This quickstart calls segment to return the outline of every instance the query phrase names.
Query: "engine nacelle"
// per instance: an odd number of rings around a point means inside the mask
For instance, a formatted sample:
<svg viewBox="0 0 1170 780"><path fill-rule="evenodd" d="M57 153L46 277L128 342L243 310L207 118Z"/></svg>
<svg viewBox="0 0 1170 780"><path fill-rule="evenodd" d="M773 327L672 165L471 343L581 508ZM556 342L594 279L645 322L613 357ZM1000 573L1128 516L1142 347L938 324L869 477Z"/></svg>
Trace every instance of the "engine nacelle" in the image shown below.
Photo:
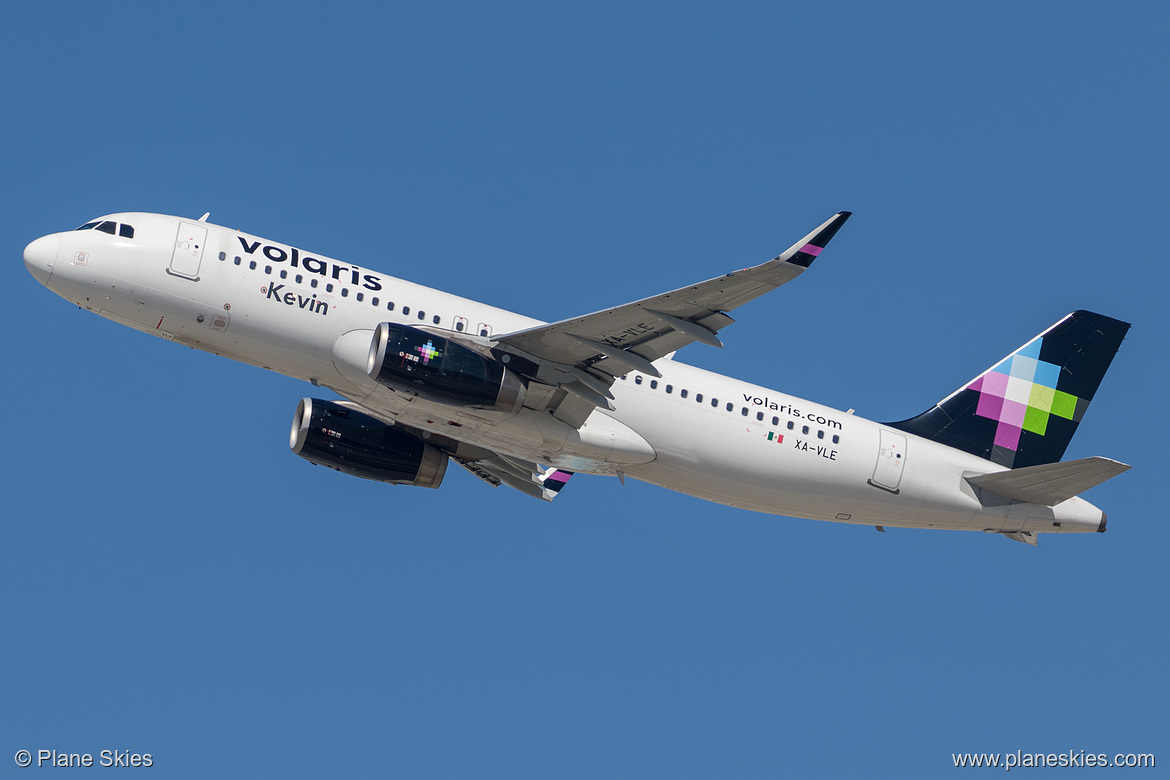
<svg viewBox="0 0 1170 780"><path fill-rule="evenodd" d="M383 322L377 328L372 342L367 370L372 379L383 385L416 393L425 398L442 403L513 413L519 410L524 401L525 385L518 376L493 357L484 355L456 341L401 324Z"/></svg>
<svg viewBox="0 0 1170 780"><path fill-rule="evenodd" d="M299 402L291 427L290 446L295 454L312 462L354 476L375 481L435 488L441 484L448 464L448 456L441 450L371 416L330 401L306 398Z"/></svg>

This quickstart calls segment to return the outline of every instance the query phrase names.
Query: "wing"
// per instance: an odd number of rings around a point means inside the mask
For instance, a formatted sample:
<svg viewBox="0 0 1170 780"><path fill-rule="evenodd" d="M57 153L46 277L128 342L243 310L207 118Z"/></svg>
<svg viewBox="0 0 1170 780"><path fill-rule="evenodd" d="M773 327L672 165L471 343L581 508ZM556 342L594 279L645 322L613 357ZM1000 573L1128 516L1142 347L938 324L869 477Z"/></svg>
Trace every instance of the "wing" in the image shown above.
<svg viewBox="0 0 1170 780"><path fill-rule="evenodd" d="M765 263L621 306L496 337L497 349L520 356L530 363L523 372L531 379L572 394L578 402L561 409L564 395L550 403L559 418L577 424L595 406L612 409L610 388L615 378L633 369L652 376L661 375L651 362L696 341L722 347L716 332L735 321L726 313L796 278L812 263L852 213L840 211L785 252Z"/></svg>

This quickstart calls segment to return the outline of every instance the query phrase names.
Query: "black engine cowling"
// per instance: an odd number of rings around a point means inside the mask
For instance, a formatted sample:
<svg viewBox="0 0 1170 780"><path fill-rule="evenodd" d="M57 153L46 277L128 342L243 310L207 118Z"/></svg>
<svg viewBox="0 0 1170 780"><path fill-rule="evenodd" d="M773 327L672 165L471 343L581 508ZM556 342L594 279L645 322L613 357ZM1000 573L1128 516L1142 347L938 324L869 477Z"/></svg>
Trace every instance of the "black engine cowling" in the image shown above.
<svg viewBox="0 0 1170 780"><path fill-rule="evenodd" d="M299 402L291 427L290 446L294 453L317 465L322 465L353 476L376 481L433 488L439 487L445 474L448 457L443 451L371 416L330 401L305 398Z"/></svg>
<svg viewBox="0 0 1170 780"><path fill-rule="evenodd" d="M371 378L383 385L409 391L436 402L514 413L523 405L525 386L520 378L493 357L482 354L454 340L431 334L410 326L384 322L379 325L373 338L367 369Z"/></svg>

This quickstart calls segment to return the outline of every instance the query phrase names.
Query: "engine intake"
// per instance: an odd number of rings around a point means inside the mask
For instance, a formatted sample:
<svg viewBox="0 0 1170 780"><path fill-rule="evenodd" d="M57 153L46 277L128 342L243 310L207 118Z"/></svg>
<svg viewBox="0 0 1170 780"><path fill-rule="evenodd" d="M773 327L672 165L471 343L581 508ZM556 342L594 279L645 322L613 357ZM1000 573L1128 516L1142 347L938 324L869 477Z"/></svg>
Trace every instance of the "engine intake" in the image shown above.
<svg viewBox="0 0 1170 780"><path fill-rule="evenodd" d="M370 480L432 488L438 488L444 477L449 457L441 450L371 416L330 401L305 398L299 402L293 419L290 434L290 447L295 454L317 465L325 466L346 474Z"/></svg>
<svg viewBox="0 0 1170 780"><path fill-rule="evenodd" d="M514 413L523 405L526 387L518 376L493 357L482 354L459 342L404 325L384 322L377 327L372 341L367 370L372 379L383 385L416 393L425 398L442 403Z"/></svg>

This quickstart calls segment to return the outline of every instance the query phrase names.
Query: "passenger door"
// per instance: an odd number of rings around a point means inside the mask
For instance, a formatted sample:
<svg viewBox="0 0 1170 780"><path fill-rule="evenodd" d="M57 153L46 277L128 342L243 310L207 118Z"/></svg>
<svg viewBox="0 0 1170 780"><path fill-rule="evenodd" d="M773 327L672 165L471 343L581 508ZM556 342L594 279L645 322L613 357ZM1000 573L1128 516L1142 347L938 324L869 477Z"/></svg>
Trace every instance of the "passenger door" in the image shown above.
<svg viewBox="0 0 1170 780"><path fill-rule="evenodd" d="M906 437L902 434L886 429L881 429L878 457L872 477L868 481L869 485L894 493L898 493L900 481L905 466L906 456Z"/></svg>
<svg viewBox="0 0 1170 780"><path fill-rule="evenodd" d="M176 242L168 271L170 274L195 281L199 281L199 271L203 252L208 232L206 226L182 221L179 226Z"/></svg>

